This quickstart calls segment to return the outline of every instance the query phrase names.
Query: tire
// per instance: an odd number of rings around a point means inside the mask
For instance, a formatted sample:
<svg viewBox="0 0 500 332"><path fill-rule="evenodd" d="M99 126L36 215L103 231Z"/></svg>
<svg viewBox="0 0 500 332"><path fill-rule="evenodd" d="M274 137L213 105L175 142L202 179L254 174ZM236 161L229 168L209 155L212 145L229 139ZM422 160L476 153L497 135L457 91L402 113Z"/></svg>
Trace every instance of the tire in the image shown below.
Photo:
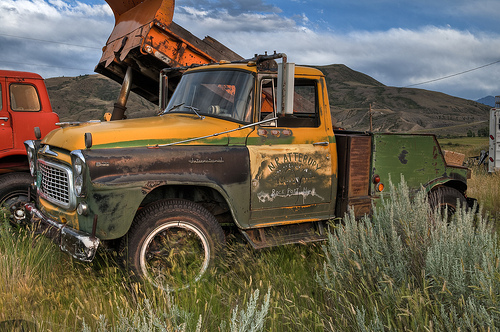
<svg viewBox="0 0 500 332"><path fill-rule="evenodd" d="M174 200L163 200L152 204L140 211L134 220L128 234L124 239L122 244L123 252L127 254L126 260L129 269L133 274L150 282L157 287L169 291L183 289L198 281L213 264L215 259L225 247L225 237L222 229L214 217L204 208L199 204L186 200L176 199Z"/></svg>
<svg viewBox="0 0 500 332"><path fill-rule="evenodd" d="M29 188L33 182L33 178L28 172L14 172L12 173L8 173L0 176L0 205L7 208L11 214L10 219L14 224L20 224L24 222L26 218L26 212L23 204L35 198L33 196L28 198Z"/></svg>
<svg viewBox="0 0 500 332"><path fill-rule="evenodd" d="M459 203L460 208L467 206L467 201L464 195L458 190L454 188L450 187L441 186L434 189L429 193L429 203L432 210L433 211L439 207L441 214L445 217L448 223L457 210L458 209L457 202ZM444 216L445 211L448 215Z"/></svg>

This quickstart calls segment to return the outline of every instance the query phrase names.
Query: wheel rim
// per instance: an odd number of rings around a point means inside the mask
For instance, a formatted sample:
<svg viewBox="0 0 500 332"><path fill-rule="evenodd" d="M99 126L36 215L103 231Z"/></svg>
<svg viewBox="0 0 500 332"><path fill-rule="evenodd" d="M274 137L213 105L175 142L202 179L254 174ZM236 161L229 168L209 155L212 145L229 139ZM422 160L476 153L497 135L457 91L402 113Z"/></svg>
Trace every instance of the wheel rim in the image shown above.
<svg viewBox="0 0 500 332"><path fill-rule="evenodd" d="M26 191L22 190L17 190L19 191L14 191L5 196L1 203L1 206L6 206L11 214L11 220L17 223L22 223L26 218L26 212L24 207L24 203L28 202L28 195Z"/></svg>
<svg viewBox="0 0 500 332"><path fill-rule="evenodd" d="M198 281L207 269L210 261L210 248L208 240L202 231L191 224L179 221L162 224L151 232L145 240L141 248L140 255L140 266L142 274L154 285L167 291L178 290L186 288L192 283Z"/></svg>

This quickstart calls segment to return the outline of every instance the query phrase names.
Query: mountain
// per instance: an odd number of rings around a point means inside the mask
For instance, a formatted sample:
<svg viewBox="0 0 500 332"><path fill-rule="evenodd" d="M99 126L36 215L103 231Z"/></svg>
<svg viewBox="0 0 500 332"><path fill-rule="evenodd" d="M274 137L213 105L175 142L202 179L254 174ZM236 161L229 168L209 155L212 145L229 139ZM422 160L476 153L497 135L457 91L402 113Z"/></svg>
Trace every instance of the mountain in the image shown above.
<svg viewBox="0 0 500 332"><path fill-rule="evenodd" d="M59 116L61 121L85 121L90 120L103 119L104 113L111 112L120 92L121 86L116 82L109 79L102 75L97 74L93 75L86 75L75 77L63 77L49 78L45 80L49 96L53 109ZM126 114L128 118L134 118L148 116L153 116L157 110L157 106L131 92L127 105L127 110Z"/></svg>
<svg viewBox="0 0 500 332"><path fill-rule="evenodd" d="M324 72L328 88L328 94L334 125L345 129L364 131L369 130L369 112L371 104L373 131L433 133L441 135L452 135L465 136L469 130L475 132L488 126L488 118L489 106L473 101L450 96L445 94L422 89L390 87L365 74L353 70L344 65L335 65L315 67ZM94 119L102 119L105 112L111 112L121 89L119 84L101 75L85 75L76 77L64 77L50 78L45 80L54 111L58 113L62 121L84 121ZM148 116L154 116L158 107L131 92L127 107L127 118Z"/></svg>
<svg viewBox="0 0 500 332"><path fill-rule="evenodd" d="M480 129L488 127L488 118L489 106L473 101L447 95L443 93L421 89L390 87L379 82L369 76L353 70L343 65L332 65L316 67L324 73L327 81L329 99L334 125L347 129L360 130L369 130L369 112L371 104L372 114L373 131L384 132L400 132L433 133L441 135L467 135L467 131L471 130L475 133Z"/></svg>
<svg viewBox="0 0 500 332"><path fill-rule="evenodd" d="M487 105L491 107L495 107L495 97L493 96L487 96L477 100L477 102Z"/></svg>

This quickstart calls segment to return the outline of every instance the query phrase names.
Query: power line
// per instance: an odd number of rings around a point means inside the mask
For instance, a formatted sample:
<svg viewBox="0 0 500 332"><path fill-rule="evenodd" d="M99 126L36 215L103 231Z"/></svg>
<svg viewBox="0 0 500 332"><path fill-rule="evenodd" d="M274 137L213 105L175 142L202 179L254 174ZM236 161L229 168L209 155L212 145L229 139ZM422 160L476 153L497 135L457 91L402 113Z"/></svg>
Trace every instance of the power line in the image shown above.
<svg viewBox="0 0 500 332"><path fill-rule="evenodd" d="M431 80L405 86L405 88L410 87L421 85L438 81L457 76L483 68L489 66L499 63L500 63L500 60L498 60L491 63L487 64L471 69L461 72L453 74L439 78L433 79Z"/></svg>
<svg viewBox="0 0 500 332"><path fill-rule="evenodd" d="M53 41L49 40L38 39L34 38L17 36L13 35L5 34L0 34L0 36L4 36L6 37L22 39L35 41L42 42L71 46L84 48L100 50L103 48L89 46L74 44L62 42Z"/></svg>
<svg viewBox="0 0 500 332"><path fill-rule="evenodd" d="M88 71L88 68L86 69L81 68L65 67L49 65L39 64L33 64L18 62L6 61L0 60L0 63L7 63L21 65L25 65L41 67L49 67L63 69L80 70L84 71Z"/></svg>

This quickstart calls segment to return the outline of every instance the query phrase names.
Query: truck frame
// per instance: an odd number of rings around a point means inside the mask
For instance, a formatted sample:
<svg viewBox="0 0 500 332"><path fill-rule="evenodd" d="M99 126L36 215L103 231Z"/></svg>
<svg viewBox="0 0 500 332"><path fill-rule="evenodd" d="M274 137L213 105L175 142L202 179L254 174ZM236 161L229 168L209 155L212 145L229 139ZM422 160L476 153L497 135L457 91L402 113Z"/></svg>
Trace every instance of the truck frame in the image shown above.
<svg viewBox="0 0 500 332"><path fill-rule="evenodd" d="M159 79L162 87L169 86L169 77L178 78L178 70L184 74L170 99L166 89L160 88L160 111L158 117L70 126L53 131L41 141L29 141L25 143L35 180L36 202L24 205L30 214L29 221L48 227L62 250L83 261L92 261L99 246L113 247L121 254L129 269L164 290L181 289L200 279L225 247L225 231L236 228L254 248L325 240L329 220L341 218L350 211L358 217L368 215L390 181L397 185L403 176L413 192L422 189L428 192L431 206L452 213L460 206L471 205L474 201L466 197L468 168L448 164L434 135L389 134L338 130L333 128L324 75L318 69L296 66L288 61L285 54L260 55L247 60L229 61L189 68L165 69Z"/></svg>

